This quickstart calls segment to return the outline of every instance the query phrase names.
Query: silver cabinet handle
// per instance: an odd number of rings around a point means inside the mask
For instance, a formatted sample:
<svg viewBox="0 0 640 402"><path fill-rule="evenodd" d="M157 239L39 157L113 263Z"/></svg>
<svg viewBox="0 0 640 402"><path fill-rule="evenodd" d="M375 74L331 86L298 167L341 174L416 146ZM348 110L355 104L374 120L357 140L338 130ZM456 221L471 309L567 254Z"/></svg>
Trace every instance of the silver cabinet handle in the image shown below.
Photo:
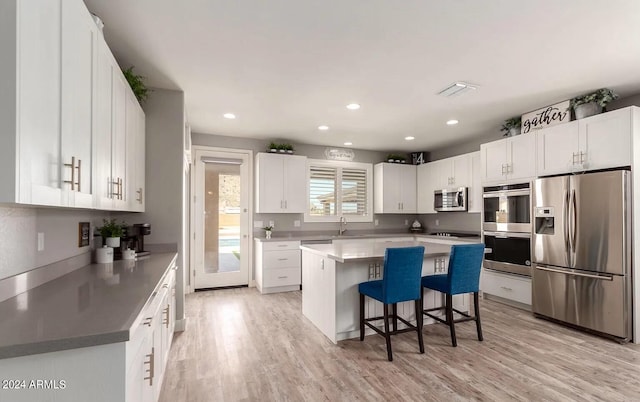
<svg viewBox="0 0 640 402"><path fill-rule="evenodd" d="M501 289L508 291L513 291L513 289L508 287L502 286L501 285Z"/></svg>
<svg viewBox="0 0 640 402"><path fill-rule="evenodd" d="M137 193L139 197L135 198L137 199L135 200L141 204L143 203L143 190L141 186L136 192Z"/></svg>
<svg viewBox="0 0 640 402"><path fill-rule="evenodd" d="M167 306L164 312L166 315L165 321L162 323L164 323L166 328L170 327L169 326L170 316L170 304L167 304Z"/></svg>
<svg viewBox="0 0 640 402"><path fill-rule="evenodd" d="M143 321L142 325L146 325L150 327L151 327L152 322L153 318L152 317L148 317Z"/></svg>
<svg viewBox="0 0 640 402"><path fill-rule="evenodd" d="M287 245L285 244L283 245L278 245L278 247L287 247Z"/></svg>
<svg viewBox="0 0 640 402"><path fill-rule="evenodd" d="M78 164L76 167L76 157L72 156L70 164L65 163L64 166L71 168L71 180L64 180L64 183L70 184L71 190L75 191L77 185L77 191L81 190L80 180L81 170L81 161L82 160L78 159ZM77 181L76 180L76 169L78 170Z"/></svg>
<svg viewBox="0 0 640 402"><path fill-rule="evenodd" d="M283 279L288 278L288 276L278 276L278 279Z"/></svg>
<svg viewBox="0 0 640 402"><path fill-rule="evenodd" d="M278 258L278 261L286 261L289 259L287 258Z"/></svg>
<svg viewBox="0 0 640 402"><path fill-rule="evenodd" d="M149 369L145 370L145 372L150 374L148 376L143 378L145 380L149 380L149 386L153 386L153 379L155 375L155 365L154 361L155 349L156 348L152 347L151 353L146 355L146 357L150 359L148 361L144 361L143 364L149 364Z"/></svg>

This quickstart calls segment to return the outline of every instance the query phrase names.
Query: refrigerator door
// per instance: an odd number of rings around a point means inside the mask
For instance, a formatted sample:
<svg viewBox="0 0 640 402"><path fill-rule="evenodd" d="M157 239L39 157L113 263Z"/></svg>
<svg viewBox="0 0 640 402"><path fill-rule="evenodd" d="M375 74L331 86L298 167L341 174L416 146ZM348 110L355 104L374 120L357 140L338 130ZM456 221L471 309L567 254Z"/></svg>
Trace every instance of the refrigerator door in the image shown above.
<svg viewBox="0 0 640 402"><path fill-rule="evenodd" d="M631 272L626 269L631 259L630 252L630 211L629 188L630 184L628 171L613 171L607 172L570 176L569 238L571 261L569 267L577 269L623 275Z"/></svg>
<svg viewBox="0 0 640 402"><path fill-rule="evenodd" d="M631 339L630 300L630 286L627 277L615 275L603 275L575 270L538 265L533 268L532 293L532 309L535 313L621 338Z"/></svg>
<svg viewBox="0 0 640 402"><path fill-rule="evenodd" d="M564 267L570 266L569 253L569 222L568 218L569 206L569 177L563 176L550 178L538 179L533 182L532 203L533 207L534 223L532 238L532 256L533 262Z"/></svg>

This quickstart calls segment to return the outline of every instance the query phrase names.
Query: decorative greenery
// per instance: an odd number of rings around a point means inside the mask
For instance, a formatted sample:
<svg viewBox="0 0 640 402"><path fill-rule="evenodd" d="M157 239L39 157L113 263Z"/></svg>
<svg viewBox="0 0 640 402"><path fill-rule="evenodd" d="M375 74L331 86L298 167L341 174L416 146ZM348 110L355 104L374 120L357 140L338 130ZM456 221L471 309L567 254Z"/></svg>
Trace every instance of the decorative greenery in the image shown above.
<svg viewBox="0 0 640 402"><path fill-rule="evenodd" d="M517 116L519 117L515 117L505 120L502 126L501 131L504 131L506 136L509 133L512 128L520 128L522 124L521 120L521 116Z"/></svg>
<svg viewBox="0 0 640 402"><path fill-rule="evenodd" d="M124 221L120 224L116 223L116 219L106 220L108 219L103 219L103 226L96 229L100 235L104 238L115 237L122 237L124 233L124 229L128 226Z"/></svg>
<svg viewBox="0 0 640 402"><path fill-rule="evenodd" d="M294 149L293 145L287 143L277 144L275 142L271 142L268 147L268 150L276 149L280 151L292 151L288 153L293 153Z"/></svg>
<svg viewBox="0 0 640 402"><path fill-rule="evenodd" d="M573 108L579 105L594 102L604 108L609 103L619 97L611 90L607 88L602 88L594 92L573 98L570 103Z"/></svg>
<svg viewBox="0 0 640 402"><path fill-rule="evenodd" d="M262 230L268 231L272 231L274 227L272 226L266 226L262 228L264 229Z"/></svg>
<svg viewBox="0 0 640 402"><path fill-rule="evenodd" d="M269 145L268 149L278 149L278 145L274 142L271 142Z"/></svg>
<svg viewBox="0 0 640 402"><path fill-rule="evenodd" d="M387 155L387 160L397 160L404 161L406 160L406 156L401 154L395 154L391 153Z"/></svg>
<svg viewBox="0 0 640 402"><path fill-rule="evenodd" d="M133 92L137 99L141 103L147 99L149 90L144 83L144 77L136 74L133 71L133 65L127 69L122 71L129 84Z"/></svg>
<svg viewBox="0 0 640 402"><path fill-rule="evenodd" d="M294 149L292 145L290 144L282 144L283 149L287 150L288 151L293 151Z"/></svg>

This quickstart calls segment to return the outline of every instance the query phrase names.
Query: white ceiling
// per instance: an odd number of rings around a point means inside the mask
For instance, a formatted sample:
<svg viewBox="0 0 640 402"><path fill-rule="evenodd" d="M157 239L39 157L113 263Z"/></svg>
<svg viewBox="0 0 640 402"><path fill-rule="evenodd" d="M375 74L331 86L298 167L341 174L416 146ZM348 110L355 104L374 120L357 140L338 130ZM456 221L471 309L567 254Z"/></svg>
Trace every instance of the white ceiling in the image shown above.
<svg viewBox="0 0 640 402"><path fill-rule="evenodd" d="M148 86L184 90L188 119L194 132L243 137L288 140L295 143L341 146L346 141L353 142L352 148L379 150L431 150L494 131L499 139L499 128L505 119L606 86L624 96L640 92L640 0L402 0L182 0L84 0L90 10L103 19L105 36L122 67L135 66L135 71L147 78ZM479 85L479 89L461 97L443 98L435 94L457 80ZM344 107L353 101L363 105L359 111L349 111ZM458 126L445 126L446 119L459 119ZM239 117L231 121L221 116L230 111ZM321 123L332 127L326 133L316 130ZM412 143L402 139L409 135L417 137Z"/></svg>

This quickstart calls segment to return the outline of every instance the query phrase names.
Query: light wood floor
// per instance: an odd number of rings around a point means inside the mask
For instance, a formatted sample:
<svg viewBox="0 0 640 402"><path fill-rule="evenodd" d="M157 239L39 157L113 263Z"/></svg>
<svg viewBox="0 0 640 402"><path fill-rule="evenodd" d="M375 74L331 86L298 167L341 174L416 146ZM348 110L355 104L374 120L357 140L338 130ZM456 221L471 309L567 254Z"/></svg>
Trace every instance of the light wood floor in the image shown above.
<svg viewBox="0 0 640 402"><path fill-rule="evenodd" d="M363 341L349 339L333 346L301 313L301 292L293 292L261 296L254 287L202 292L188 295L186 301L187 329L175 337L161 394L160 401L297 401L414 400L418 401L507 400L535 400L566 401L573 400L640 401L640 347L632 344L623 345L532 317L530 313L487 300L480 302L485 341L478 343L473 322L457 325L458 348L451 347L448 328L441 324L424 327L426 354L419 354L415 332L392 336L394 362L387 362L384 338L372 334Z"/></svg>

